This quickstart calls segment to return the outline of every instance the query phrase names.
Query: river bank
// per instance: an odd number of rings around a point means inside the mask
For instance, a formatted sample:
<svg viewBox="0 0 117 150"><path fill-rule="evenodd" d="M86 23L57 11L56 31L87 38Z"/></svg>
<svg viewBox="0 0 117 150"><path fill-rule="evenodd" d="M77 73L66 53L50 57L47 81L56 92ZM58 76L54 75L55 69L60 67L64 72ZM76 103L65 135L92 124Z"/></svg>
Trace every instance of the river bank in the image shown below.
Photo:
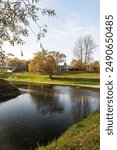
<svg viewBox="0 0 117 150"><path fill-rule="evenodd" d="M5 73L0 73L0 78L10 81L17 84L27 84L44 85L56 85L69 86L73 86L79 88L77 87L90 88L94 88L99 89L100 87L100 77L99 73L76 73L76 72L71 74L71 72L66 73L59 75L53 76L53 77L52 81L47 75L41 75L37 73L33 74L35 73L25 72L21 72L23 73L15 73L11 74Z"/></svg>
<svg viewBox="0 0 117 150"><path fill-rule="evenodd" d="M54 140L53 142L46 146L39 147L37 150L99 150L100 148L100 115L99 111L96 111L90 115L89 116L88 118L84 119L81 121L77 123L68 129L58 140Z"/></svg>
<svg viewBox="0 0 117 150"><path fill-rule="evenodd" d="M69 84L59 83L45 82L36 82L26 81L28 82L24 81L11 81L12 83L20 86L21 85L29 85L30 84L36 86L66 86L78 88L84 88L88 89L86 88L91 89L100 89L100 85L90 85L76 84Z"/></svg>
<svg viewBox="0 0 117 150"><path fill-rule="evenodd" d="M19 95L20 93L21 95L21 93L17 87L7 81L0 79L0 102L4 101L8 99L13 98Z"/></svg>

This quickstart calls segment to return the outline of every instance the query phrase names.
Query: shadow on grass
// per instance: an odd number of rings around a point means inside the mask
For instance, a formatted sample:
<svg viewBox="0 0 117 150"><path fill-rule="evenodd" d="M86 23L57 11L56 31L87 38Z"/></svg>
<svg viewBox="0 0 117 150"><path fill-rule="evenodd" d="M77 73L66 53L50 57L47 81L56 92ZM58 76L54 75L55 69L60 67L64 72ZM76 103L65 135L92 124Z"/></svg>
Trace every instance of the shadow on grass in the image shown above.
<svg viewBox="0 0 117 150"><path fill-rule="evenodd" d="M12 74L13 73L0 73L0 78L3 79L9 78Z"/></svg>
<svg viewBox="0 0 117 150"><path fill-rule="evenodd" d="M99 85L100 83L100 79L88 78L77 78L63 77L54 77L53 80L59 81L72 83L76 83L76 84L78 83L81 84L79 83L84 84L92 84Z"/></svg>

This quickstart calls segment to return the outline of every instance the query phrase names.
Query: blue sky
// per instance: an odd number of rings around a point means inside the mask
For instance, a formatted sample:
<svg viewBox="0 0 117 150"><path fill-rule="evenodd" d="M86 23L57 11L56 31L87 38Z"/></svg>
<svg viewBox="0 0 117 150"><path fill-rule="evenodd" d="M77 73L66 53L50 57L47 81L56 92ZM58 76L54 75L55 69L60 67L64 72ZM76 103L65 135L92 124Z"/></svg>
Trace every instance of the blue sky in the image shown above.
<svg viewBox="0 0 117 150"><path fill-rule="evenodd" d="M52 50L60 51L66 54L67 58L66 60L68 64L74 57L73 54L73 50L75 42L76 42L79 37L87 34L91 34L93 37L95 41L98 46L94 54L94 58L98 60L99 60L99 31L100 19L99 14L100 10L100 6L99 0L41 0L39 6L39 7L46 8L50 8L55 9L55 10L57 17L49 18L47 16L45 17L40 16L39 24L44 25L44 24L48 25L48 32L46 35L46 39L45 37L42 41L45 48L45 49ZM4 49L15 54L18 57L22 59L31 59L33 54L34 53L39 50L39 43L36 42L36 38L31 32L29 37L24 39L27 43L22 46L22 50L25 56L21 57L20 50L20 46L14 46L16 47L8 46L9 45L4 46ZM31 26L35 32L38 32L38 28L32 24L32 26Z"/></svg>

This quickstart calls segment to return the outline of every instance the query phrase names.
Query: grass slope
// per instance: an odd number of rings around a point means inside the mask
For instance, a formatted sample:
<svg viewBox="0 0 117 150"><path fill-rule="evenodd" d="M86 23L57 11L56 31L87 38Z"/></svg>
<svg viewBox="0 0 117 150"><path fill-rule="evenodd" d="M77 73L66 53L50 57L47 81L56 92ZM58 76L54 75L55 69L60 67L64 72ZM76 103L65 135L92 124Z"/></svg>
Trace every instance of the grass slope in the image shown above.
<svg viewBox="0 0 117 150"><path fill-rule="evenodd" d="M38 150L99 150L100 148L100 115L99 111L95 111L97 112L92 113L89 117L77 123L67 130L59 139L54 141L48 145L44 147L39 147Z"/></svg>
<svg viewBox="0 0 117 150"><path fill-rule="evenodd" d="M77 73L72 72L74 73L69 72L63 73L64 74L54 76L53 80L49 79L50 78L46 75L41 75L37 73L32 73L27 72L23 73L15 73L12 75L13 74L8 74L0 73L0 78L5 79L11 81L26 83L35 83L39 84L42 83L49 84L47 83L52 84L70 85L98 85L100 84L99 73L81 73L77 72Z"/></svg>

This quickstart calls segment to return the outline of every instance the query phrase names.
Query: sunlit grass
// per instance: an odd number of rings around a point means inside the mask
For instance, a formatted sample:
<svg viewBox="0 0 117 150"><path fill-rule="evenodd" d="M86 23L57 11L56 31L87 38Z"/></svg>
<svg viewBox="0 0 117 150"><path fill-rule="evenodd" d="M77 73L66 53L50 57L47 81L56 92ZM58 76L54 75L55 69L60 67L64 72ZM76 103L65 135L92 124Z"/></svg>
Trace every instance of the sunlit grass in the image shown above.
<svg viewBox="0 0 117 150"><path fill-rule="evenodd" d="M99 85L100 81L100 77L99 73L88 73L72 72L74 73L68 72L64 73L60 75L53 76L53 79L49 79L48 75L41 75L37 73L23 72L19 73L15 73L11 74L5 73L0 73L0 78L5 79L11 81L21 82L28 83L26 82L31 83L38 83L36 84L42 83L49 84L47 83L54 84L60 84L71 85L69 84L73 85L75 84L76 85Z"/></svg>
<svg viewBox="0 0 117 150"><path fill-rule="evenodd" d="M100 148L100 115L99 111L96 111L88 117L88 118L81 121L77 123L71 127L57 140L55 140L51 143L44 147L44 146L39 147L38 150L99 150Z"/></svg>

